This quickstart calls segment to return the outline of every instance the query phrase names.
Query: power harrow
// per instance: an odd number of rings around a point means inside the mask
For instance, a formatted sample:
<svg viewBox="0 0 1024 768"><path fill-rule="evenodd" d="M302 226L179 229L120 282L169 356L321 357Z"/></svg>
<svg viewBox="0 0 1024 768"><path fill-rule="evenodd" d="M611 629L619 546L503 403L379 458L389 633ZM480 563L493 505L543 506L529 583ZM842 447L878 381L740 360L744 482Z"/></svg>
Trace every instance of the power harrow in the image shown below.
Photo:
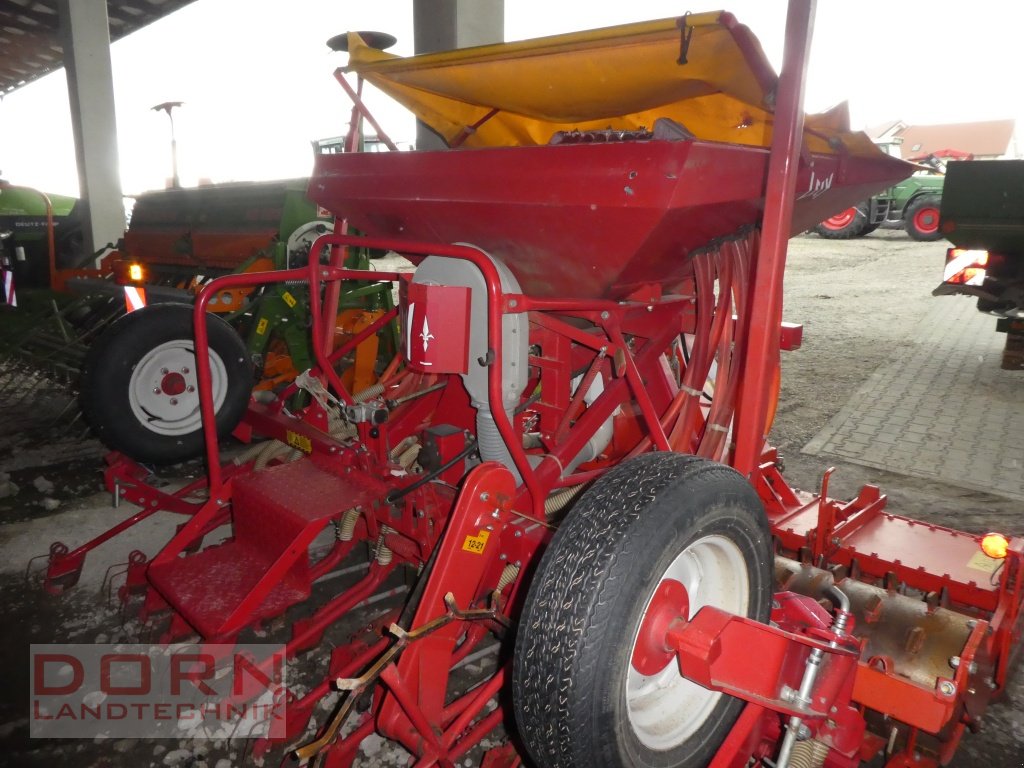
<svg viewBox="0 0 1024 768"><path fill-rule="evenodd" d="M457 764L502 724L517 735L481 758L488 766L853 766L881 757L889 768L944 765L992 696L1004 688L1019 633L1024 540L972 535L900 517L872 485L847 502L829 497L827 472L819 493L797 491L782 477L780 456L766 441L778 392L779 350L799 346L800 329L780 322L785 239L912 171L845 128L838 114L804 118L800 106L811 14L808 3L792 3L782 78L773 74L752 34L726 13L703 14L538 40L406 58L390 57L353 32L344 41L356 86L337 73L361 113L364 79L397 97L460 151L337 154L318 157L308 196L363 234L325 233L311 247L332 254L298 268L218 277L202 288L193 307L196 379L207 462L207 476L173 493L146 483L150 472L120 453L109 456L108 486L147 515L164 509L189 518L153 560L133 556L122 594L140 594L145 617L167 616L165 638L232 643L309 601L315 584L354 567L361 578L289 621L288 656L314 650L327 630L407 575L412 585L381 620L332 649L323 681L283 703L280 741L257 743L257 755L284 744L291 759L331 766L351 765L363 740L374 732L401 745L419 766ZM314 365L273 399L251 401L233 432L254 445L233 461L221 463L207 307L226 290L295 283L308 285ZM340 286L347 279L397 287L401 305L337 348L331 339ZM335 366L364 337L380 332L398 311L403 335L395 358L374 388L352 395ZM343 260L354 247L399 252L417 265L412 275L350 269ZM500 644L495 671L465 685L452 671L493 643ZM51 554L47 582L56 588L82 565L59 546ZM339 704L311 736L306 727L318 703L334 690ZM261 437L293 450L267 456ZM289 408L289 396L302 390L309 404Z"/></svg>

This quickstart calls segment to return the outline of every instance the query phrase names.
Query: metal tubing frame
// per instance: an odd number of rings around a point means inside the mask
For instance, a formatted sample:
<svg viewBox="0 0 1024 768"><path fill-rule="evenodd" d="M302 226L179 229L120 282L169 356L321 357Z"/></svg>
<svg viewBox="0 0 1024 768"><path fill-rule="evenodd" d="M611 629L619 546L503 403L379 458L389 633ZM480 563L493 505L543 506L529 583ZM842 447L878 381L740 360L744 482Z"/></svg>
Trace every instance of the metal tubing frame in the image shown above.
<svg viewBox="0 0 1024 768"><path fill-rule="evenodd" d="M345 79L343 68L337 68L334 73L334 77L344 89L353 102L353 112L358 112L360 116L368 121L376 132L377 137L392 151L398 151L398 147L383 130L364 104L361 97L362 85L362 79L360 78L358 94Z"/></svg>
<svg viewBox="0 0 1024 768"><path fill-rule="evenodd" d="M321 315L319 288L321 280L359 279L364 280L398 280L398 274L325 267L312 260L307 268L272 272L229 275L213 280L205 286L196 299L193 312L199 394L211 495L222 486L214 407L212 399L212 379L208 355L209 345L205 320L206 306L216 291L244 285L261 285L292 280L309 281L314 355L321 371L343 399L348 395L330 364L323 347L324 320ZM488 346L495 354L488 373L488 385L493 417L501 435L509 447L514 462L526 483L534 513L542 515L544 499L522 447L517 445L512 424L504 410L494 405L502 403L500 376L496 373L501 370L501 324L503 305L499 274L490 259L481 251L473 247L391 239L357 237L349 235L328 234L320 237L312 244L310 253L319 253L324 246L360 246L373 249L449 257L469 261L481 271L487 284Z"/></svg>
<svg viewBox="0 0 1024 768"><path fill-rule="evenodd" d="M197 380L209 482L211 496L221 488L222 482L214 405L212 397L212 377L209 359L209 343L206 322L206 307L216 291L243 286L255 286L294 281L308 282L318 290L321 270L338 280L350 278L375 281L397 279L397 273L388 273L323 267L312 259L308 267L286 270L234 274L216 278L205 285L197 296L193 309ZM310 303L313 320L314 344L314 355L320 368L330 379L333 370L322 346L323 330L319 316L320 298L311 294ZM345 389L335 374L332 381L341 397L348 397ZM318 253L325 239L332 236L323 236L314 243L311 253ZM356 238L345 237L346 245Z"/></svg>
<svg viewBox="0 0 1024 768"><path fill-rule="evenodd" d="M675 297L667 302L626 304L604 300L542 299L519 294L506 294L501 291L500 278L490 259L475 247L336 234L324 234L313 243L311 253L326 247L362 247L422 255L432 254L469 261L481 271L487 284L488 347L495 353L487 378L493 418L525 483L519 495L526 497L534 516L543 520L544 486L555 482L548 477L556 468L555 462L546 462L534 471L506 413L492 404L501 402L501 324L504 313L537 311L536 321L566 334L577 343L598 350L605 345L610 354L617 350L624 352L624 382L612 382L602 399L628 390L636 400L651 440L660 451L672 448L637 368L637 356L629 352L621 331L631 312L663 310L683 318L692 304L692 297ZM330 363L337 355L326 355L324 340L328 309L320 297L320 282L336 283L343 279L380 281L401 279L399 274L324 266L312 260L307 267L286 271L246 273L215 278L199 293L194 308L197 376L211 494L222 486L217 437L210 385L208 350L208 335L203 320L209 297L227 288L303 280L309 283L314 358L320 375L326 378L344 403L352 400ZM606 339L578 332L571 326L543 313L560 311L589 320L604 332ZM570 436L562 452L581 447L587 436L580 433ZM654 353L647 347L656 340L654 336L639 353L640 359Z"/></svg>
<svg viewBox="0 0 1024 768"><path fill-rule="evenodd" d="M749 332L743 370L743 400L737 411L734 467L745 476L751 476L758 466L765 439L764 429L768 408L767 396L779 353L779 328L781 324L783 278L803 132L804 116L802 105L816 0L790 0L787 17L783 66L779 79L765 199L762 238L750 292Z"/></svg>
<svg viewBox="0 0 1024 768"><path fill-rule="evenodd" d="M379 317L361 331L354 335L341 346L331 352L326 359L332 364L340 359L353 350L362 342L378 331L398 316L398 308L392 308ZM294 381L280 392L279 399L281 407L299 389ZM314 368L312 372L314 376L321 376L319 368Z"/></svg>
<svg viewBox="0 0 1024 768"><path fill-rule="evenodd" d="M141 509L90 540L69 551L50 550L44 586L49 592L54 581L82 569L88 553L140 522L161 511L193 517L204 507L203 502L191 502L184 500L190 494L206 486L206 480L201 478L170 494L146 483L140 478L149 472L125 456L114 451L106 457L110 464L105 474L108 490L118 494L118 498L139 505ZM227 469L230 475L238 474L243 468L231 466Z"/></svg>

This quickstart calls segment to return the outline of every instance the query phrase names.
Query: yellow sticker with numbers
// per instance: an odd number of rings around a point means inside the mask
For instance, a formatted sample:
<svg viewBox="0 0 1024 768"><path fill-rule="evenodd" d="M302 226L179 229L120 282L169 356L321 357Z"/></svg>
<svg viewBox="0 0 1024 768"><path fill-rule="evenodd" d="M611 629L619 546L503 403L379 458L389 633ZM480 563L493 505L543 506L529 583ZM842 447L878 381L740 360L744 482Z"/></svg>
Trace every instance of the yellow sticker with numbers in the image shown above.
<svg viewBox="0 0 1024 768"><path fill-rule="evenodd" d="M479 534L475 536L470 535L466 537L462 549L475 554L482 554L486 546L490 533L488 530L480 530Z"/></svg>
<svg viewBox="0 0 1024 768"><path fill-rule="evenodd" d="M259 335L263 335L266 333L269 323L269 321L265 318L261 318L258 323L256 329L256 333Z"/></svg>
<svg viewBox="0 0 1024 768"><path fill-rule="evenodd" d="M286 436L287 444L306 453L312 453L312 445L309 438L292 431L287 431Z"/></svg>
<svg viewBox="0 0 1024 768"><path fill-rule="evenodd" d="M294 308L298 302L290 292L286 291L282 293L282 297L285 302L289 307Z"/></svg>
<svg viewBox="0 0 1024 768"><path fill-rule="evenodd" d="M970 559L967 564L968 568L989 573L994 573L1003 561L1001 559L991 558L981 551L977 551Z"/></svg>

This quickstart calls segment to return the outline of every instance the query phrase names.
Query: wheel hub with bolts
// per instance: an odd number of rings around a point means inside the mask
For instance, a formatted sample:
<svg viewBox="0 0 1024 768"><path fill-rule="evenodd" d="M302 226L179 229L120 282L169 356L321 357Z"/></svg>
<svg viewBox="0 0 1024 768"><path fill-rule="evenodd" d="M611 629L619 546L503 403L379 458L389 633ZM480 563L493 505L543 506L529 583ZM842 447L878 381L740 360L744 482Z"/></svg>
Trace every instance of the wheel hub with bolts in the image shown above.
<svg viewBox="0 0 1024 768"><path fill-rule="evenodd" d="M201 425L193 343L189 340L180 339L166 342L155 347L142 357L132 372L129 384L129 402L133 415L150 430L159 434L172 436L190 433ZM222 405L226 392L226 369L218 353L211 350L210 357L215 409Z"/></svg>
<svg viewBox="0 0 1024 768"><path fill-rule="evenodd" d="M163 393L172 397L184 393L187 388L186 381L183 374L188 372L187 368L180 373L176 372L169 372L163 369L164 375L160 385L159 390L154 390L155 394Z"/></svg>

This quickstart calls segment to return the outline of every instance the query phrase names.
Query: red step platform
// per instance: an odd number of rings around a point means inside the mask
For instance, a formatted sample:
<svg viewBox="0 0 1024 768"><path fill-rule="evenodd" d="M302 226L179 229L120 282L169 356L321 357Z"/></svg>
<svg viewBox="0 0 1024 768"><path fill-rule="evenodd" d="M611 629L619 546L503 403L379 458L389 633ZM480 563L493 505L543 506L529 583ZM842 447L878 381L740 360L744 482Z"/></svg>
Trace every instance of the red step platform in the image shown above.
<svg viewBox="0 0 1024 768"><path fill-rule="evenodd" d="M355 506L366 504L379 494L374 489L332 473L307 458L233 479L232 514L234 537L223 544L209 547L195 554L151 564L148 579L174 609L206 640L226 638L255 621L279 615L284 609L309 597L311 587L308 547L330 520Z"/></svg>

